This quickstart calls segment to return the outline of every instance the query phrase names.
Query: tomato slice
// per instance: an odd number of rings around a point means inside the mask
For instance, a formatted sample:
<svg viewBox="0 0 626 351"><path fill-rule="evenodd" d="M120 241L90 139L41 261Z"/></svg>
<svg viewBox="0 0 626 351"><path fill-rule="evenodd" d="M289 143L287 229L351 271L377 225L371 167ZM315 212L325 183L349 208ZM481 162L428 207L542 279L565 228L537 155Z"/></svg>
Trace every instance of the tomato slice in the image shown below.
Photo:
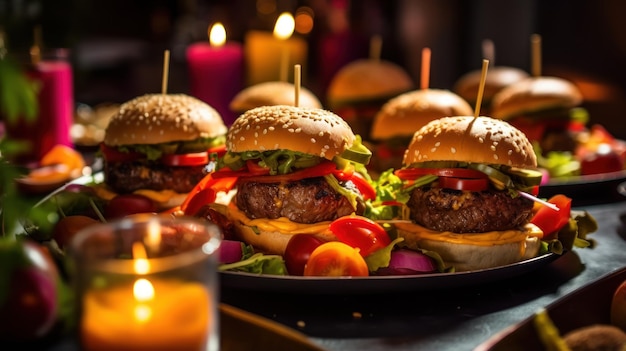
<svg viewBox="0 0 626 351"><path fill-rule="evenodd" d="M270 171L270 169L259 165L258 161L251 160L247 160L246 162L246 166L248 171L251 176L254 175L268 175Z"/></svg>
<svg viewBox="0 0 626 351"><path fill-rule="evenodd" d="M226 192L231 190L234 186L238 178L236 177L232 177L216 178L212 176L215 172L207 175L190 191L180 207L181 210L187 215L193 215L198 212L203 205L211 203L215 201L218 192L222 191Z"/></svg>
<svg viewBox="0 0 626 351"><path fill-rule="evenodd" d="M544 239L554 235L568 223L570 218L571 206L572 199L562 194L556 194L547 201L555 205L560 209L556 211L547 206L541 206L529 221L539 227L544 232Z"/></svg>
<svg viewBox="0 0 626 351"><path fill-rule="evenodd" d="M476 192L487 190L489 187L489 180L486 178L477 178L471 179L467 178L445 177L439 177L438 181L440 188L445 188L465 191Z"/></svg>
<svg viewBox="0 0 626 351"><path fill-rule="evenodd" d="M361 173L357 172L345 173L347 172L334 172L334 174L339 180L346 181L352 181L363 197L364 200L376 199L376 191L373 187L364 177Z"/></svg>
<svg viewBox="0 0 626 351"><path fill-rule="evenodd" d="M335 241L325 243L317 247L311 254L304 269L304 276L369 276L369 271L367 265L364 259L361 255L358 250L342 242Z"/></svg>
<svg viewBox="0 0 626 351"><path fill-rule="evenodd" d="M395 174L400 178L404 180L412 180L425 175L434 175L442 177L469 178L474 179L484 178L487 179L487 175L480 171L472 169L462 168L422 168L416 167L414 168L404 168L395 171Z"/></svg>
<svg viewBox="0 0 626 351"><path fill-rule="evenodd" d="M389 245L391 241L387 233L381 225L368 218L359 216L346 216L334 220L329 226L330 231L342 242L360 250L359 252L364 258L372 253Z"/></svg>
<svg viewBox="0 0 626 351"><path fill-rule="evenodd" d="M139 159L146 157L142 154L137 152L122 152L113 147L109 147L103 143L100 144L100 149L103 154L106 161L109 162L130 162Z"/></svg>
<svg viewBox="0 0 626 351"><path fill-rule="evenodd" d="M217 154L218 157L222 157L227 151L225 143L221 145L215 146L208 149L207 152L210 156L213 153Z"/></svg>
<svg viewBox="0 0 626 351"><path fill-rule="evenodd" d="M162 163L168 166L199 166L206 165L209 161L209 156L208 152L197 152L199 153L175 154L164 154L161 159Z"/></svg>
<svg viewBox="0 0 626 351"><path fill-rule="evenodd" d="M317 165L300 170L292 173L281 175L272 175L258 176L254 174L250 175L250 181L259 182L284 182L295 181L307 178L319 177L327 175L333 173L337 170L335 163L328 161L324 161ZM239 175L243 177L247 175Z"/></svg>

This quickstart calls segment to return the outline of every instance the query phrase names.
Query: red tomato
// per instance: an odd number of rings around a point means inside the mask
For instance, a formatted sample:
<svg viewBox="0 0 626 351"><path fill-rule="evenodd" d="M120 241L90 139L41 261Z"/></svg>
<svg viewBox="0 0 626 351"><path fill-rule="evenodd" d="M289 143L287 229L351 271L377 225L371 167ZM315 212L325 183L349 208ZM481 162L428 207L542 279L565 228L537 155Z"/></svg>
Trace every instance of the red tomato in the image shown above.
<svg viewBox="0 0 626 351"><path fill-rule="evenodd" d="M108 202L103 213L107 219L112 219L119 218L134 214L145 213L155 213L157 210L155 203L149 198L145 196L137 194L123 194L115 197Z"/></svg>
<svg viewBox="0 0 626 351"><path fill-rule="evenodd" d="M50 332L58 317L57 297L58 291L57 285L60 281L59 273L48 251L37 243L17 240L0 238L0 256L13 259L6 260L0 269L0 276L7 277L6 284L1 285L4 290L0 292L4 297L0 304L0 314L6 318L0 318L0 339L4 340L25 341L30 341L44 336Z"/></svg>
<svg viewBox="0 0 626 351"><path fill-rule="evenodd" d="M367 265L364 259L358 251L358 250L342 242L332 241L323 244L317 247L312 253L304 269L304 276L369 276L369 271Z"/></svg>
<svg viewBox="0 0 626 351"><path fill-rule="evenodd" d="M197 166L206 165L209 161L209 156L207 152L197 152L199 153L176 154L166 154L162 156L161 161L164 164L168 166Z"/></svg>
<svg viewBox="0 0 626 351"><path fill-rule="evenodd" d="M269 168L258 165L258 161L248 160L246 161L246 165L248 172L252 175L268 175L270 170Z"/></svg>
<svg viewBox="0 0 626 351"><path fill-rule="evenodd" d="M207 150L207 151L209 155L213 153L214 153L219 157L221 157L227 152L225 144L223 144L221 145L212 147Z"/></svg>
<svg viewBox="0 0 626 351"><path fill-rule="evenodd" d="M375 251L383 248L387 246L391 243L389 236L382 226L368 218L359 216L346 216L334 220L329 226L330 231L342 242L354 248L358 248L361 255L365 257Z"/></svg>
<svg viewBox="0 0 626 351"><path fill-rule="evenodd" d="M76 234L78 232L84 228L90 225L100 223L99 221L93 218L87 216L81 215L74 215L61 218L55 225L52 233L52 237L56 242L61 249L65 248Z"/></svg>
<svg viewBox="0 0 626 351"><path fill-rule="evenodd" d="M141 153L133 152L122 152L113 147L106 146L103 142L100 145L100 149L104 156L104 159L108 162L128 162L136 160L145 157Z"/></svg>
<svg viewBox="0 0 626 351"><path fill-rule="evenodd" d="M620 171L624 169L624 161L620 155L608 144L600 144L595 151L589 151L584 154L580 162L581 166L581 174L585 175L605 173L616 172Z"/></svg>
<svg viewBox="0 0 626 351"><path fill-rule="evenodd" d="M445 177L439 177L438 181L441 188L445 188L459 190L463 190L467 191L476 192L487 190L489 187L489 180L486 178L477 178L471 179L467 178Z"/></svg>
<svg viewBox="0 0 626 351"><path fill-rule="evenodd" d="M549 237L555 234L566 225L569 221L571 210L571 205L572 199L562 194L556 194L547 201L555 205L559 208L558 212L546 206L541 206L531 219L531 222L540 228L544 234L544 239Z"/></svg>
<svg viewBox="0 0 626 351"><path fill-rule="evenodd" d="M434 175L442 177L451 177L473 179L480 179L482 178L487 179L487 175L477 170L462 168L421 168L417 167L415 168L404 168L395 171L395 174L400 178L404 180L412 180L425 175Z"/></svg>
<svg viewBox="0 0 626 351"><path fill-rule="evenodd" d="M253 174L251 181L260 182L282 182L295 181L307 178L319 177L327 175L337 171L336 165L331 161L324 161L319 164L314 166L299 170L292 173L282 175L262 176L257 176Z"/></svg>
<svg viewBox="0 0 626 351"><path fill-rule="evenodd" d="M356 172L347 173L341 172L334 172L335 176L340 180L345 181L350 181L354 184L361 194L364 200L375 199L376 197L376 190L372 186L360 173Z"/></svg>
<svg viewBox="0 0 626 351"><path fill-rule="evenodd" d="M287 245L283 256L287 270L290 275L295 275L302 276L304 273L304 268L313 251L319 246L323 244L325 241L311 234L298 234L291 237Z"/></svg>
<svg viewBox="0 0 626 351"><path fill-rule="evenodd" d="M189 193L179 208L186 214L189 215L194 215L203 205L211 203L215 201L217 193L221 191L228 192L233 188L238 178L236 177L230 177L218 178L213 175L221 172L213 172L204 177Z"/></svg>

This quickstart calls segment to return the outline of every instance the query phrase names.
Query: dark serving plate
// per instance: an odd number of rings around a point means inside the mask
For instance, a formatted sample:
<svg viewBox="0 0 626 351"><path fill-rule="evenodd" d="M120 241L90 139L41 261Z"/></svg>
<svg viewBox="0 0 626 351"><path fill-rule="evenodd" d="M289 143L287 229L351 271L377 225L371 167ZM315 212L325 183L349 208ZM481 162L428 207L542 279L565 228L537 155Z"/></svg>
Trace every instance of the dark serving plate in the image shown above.
<svg viewBox="0 0 626 351"><path fill-rule="evenodd" d="M592 283L576 290L546 307L546 311L561 335L578 328L595 324L610 324L610 307L613 294L619 285L626 280L626 267L607 275ZM517 324L509 327L498 333L477 347L473 351L487 351L546 350L536 331L533 323L534 315Z"/></svg>
<svg viewBox="0 0 626 351"><path fill-rule="evenodd" d="M562 194L572 198L574 206L580 206L619 201L626 200L626 194L622 194L618 191L618 187L626 180L626 170L623 171L574 177L559 179L553 179L547 184L540 186L539 197L548 198L557 194Z"/></svg>

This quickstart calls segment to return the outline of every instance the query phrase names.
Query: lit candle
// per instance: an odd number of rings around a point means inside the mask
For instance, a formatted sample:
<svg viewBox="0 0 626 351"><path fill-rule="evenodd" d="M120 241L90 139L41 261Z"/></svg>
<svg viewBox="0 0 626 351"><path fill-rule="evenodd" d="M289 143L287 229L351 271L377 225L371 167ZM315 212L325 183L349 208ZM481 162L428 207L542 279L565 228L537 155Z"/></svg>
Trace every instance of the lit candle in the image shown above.
<svg viewBox="0 0 626 351"><path fill-rule="evenodd" d="M30 150L21 155L20 160L25 162L38 161L57 144L73 146L70 134L73 117L74 106L73 87L73 77L71 64L64 60L42 60L36 59L26 73L29 78L38 84L38 114L35 120L28 121L23 118L17 123L6 126L8 135L15 139L30 142Z"/></svg>
<svg viewBox="0 0 626 351"><path fill-rule="evenodd" d="M177 281L173 279L163 280L141 278L130 284L86 292L83 301L83 319L81 325L81 336L84 349L91 350L202 350L206 343L207 331L210 327L209 313L200 312L210 310L211 299L205 287L198 283Z"/></svg>
<svg viewBox="0 0 626 351"><path fill-rule="evenodd" d="M211 27L209 35L209 42L194 43L189 46L186 53L189 70L191 95L192 95L214 107L221 115L227 125L231 124L236 117L228 107L231 100L243 87L244 80L243 75L244 66L243 49L239 43L227 42L226 31L221 23L216 23Z"/></svg>
<svg viewBox="0 0 626 351"><path fill-rule="evenodd" d="M70 246L69 254L77 271L76 277L80 317L79 329L82 350L123 350L132 351L177 350L214 351L219 347L219 320L217 316L217 252L220 232L216 227L194 220L171 219L157 216L140 216L88 227L78 234Z"/></svg>
<svg viewBox="0 0 626 351"><path fill-rule="evenodd" d="M308 46L304 39L292 36L295 24L292 14L284 13L277 19L273 33L258 31L249 31L246 35L244 52L245 50L247 73L247 83L249 86L269 81L293 81L293 73L289 68L294 66L295 64L306 65Z"/></svg>

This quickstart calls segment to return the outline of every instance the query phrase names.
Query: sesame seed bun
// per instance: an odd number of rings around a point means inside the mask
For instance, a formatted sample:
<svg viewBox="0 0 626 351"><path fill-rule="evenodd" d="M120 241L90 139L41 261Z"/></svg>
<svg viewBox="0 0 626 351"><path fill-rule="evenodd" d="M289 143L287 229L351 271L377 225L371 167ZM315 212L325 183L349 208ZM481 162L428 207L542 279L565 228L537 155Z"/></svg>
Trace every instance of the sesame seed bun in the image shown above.
<svg viewBox="0 0 626 351"><path fill-rule="evenodd" d="M431 121L442 117L453 116L471 115L473 111L469 103L456 94L448 90L430 89L421 89L405 93L393 98L386 103L375 117L371 133L371 138L375 140L382 140L397 137L410 137L425 124Z"/></svg>
<svg viewBox="0 0 626 351"><path fill-rule="evenodd" d="M504 88L525 79L529 77L528 73L518 68L505 66L490 67L485 78L484 88L481 105L486 108L489 107L492 99L495 94ZM453 91L473 105L475 105L478 95L479 86L482 75L482 70L473 70L461 76L454 85Z"/></svg>
<svg viewBox="0 0 626 351"><path fill-rule="evenodd" d="M542 76L528 78L503 89L493 97L491 108L491 113L493 117L506 120L528 113L546 110L556 108L572 108L581 104L583 99L580 90L571 82L561 78L555 77Z"/></svg>
<svg viewBox="0 0 626 351"><path fill-rule="evenodd" d="M230 109L235 112L242 113L250 109L262 106L281 105L295 105L295 87L292 83L280 81L271 81L257 84L242 90L234 97L230 104ZM308 88L300 87L299 103L298 106L303 107L322 108L322 105L318 98Z"/></svg>
<svg viewBox="0 0 626 351"><path fill-rule="evenodd" d="M175 141L188 141L200 138L210 138L224 135L227 129L220 115L215 109L198 99L184 94L147 94L133 99L121 105L118 112L112 117L105 131L104 143L110 146L115 146L139 144L157 144Z"/></svg>
<svg viewBox="0 0 626 351"><path fill-rule="evenodd" d="M414 88L413 81L405 70L401 67L391 62L383 60L362 59L351 62L338 71L331 81L327 93L328 104L330 108L336 108L370 100L381 100L385 101L397 95L408 91Z"/></svg>
<svg viewBox="0 0 626 351"><path fill-rule="evenodd" d="M525 168L537 168L537 160L531 143L523 133L505 121L483 116L478 117L468 116L459 116L455 117L445 117L430 122L416 132L404 156L403 165L428 161L454 161L504 165Z"/></svg>
<svg viewBox="0 0 626 351"><path fill-rule="evenodd" d="M339 155L353 144L355 140L355 136L347 123L341 118L332 112L321 109L280 105L259 107L249 110L240 116L232 125L227 135L226 145L229 152L261 151L285 149L315 155L331 160L334 156Z"/></svg>

